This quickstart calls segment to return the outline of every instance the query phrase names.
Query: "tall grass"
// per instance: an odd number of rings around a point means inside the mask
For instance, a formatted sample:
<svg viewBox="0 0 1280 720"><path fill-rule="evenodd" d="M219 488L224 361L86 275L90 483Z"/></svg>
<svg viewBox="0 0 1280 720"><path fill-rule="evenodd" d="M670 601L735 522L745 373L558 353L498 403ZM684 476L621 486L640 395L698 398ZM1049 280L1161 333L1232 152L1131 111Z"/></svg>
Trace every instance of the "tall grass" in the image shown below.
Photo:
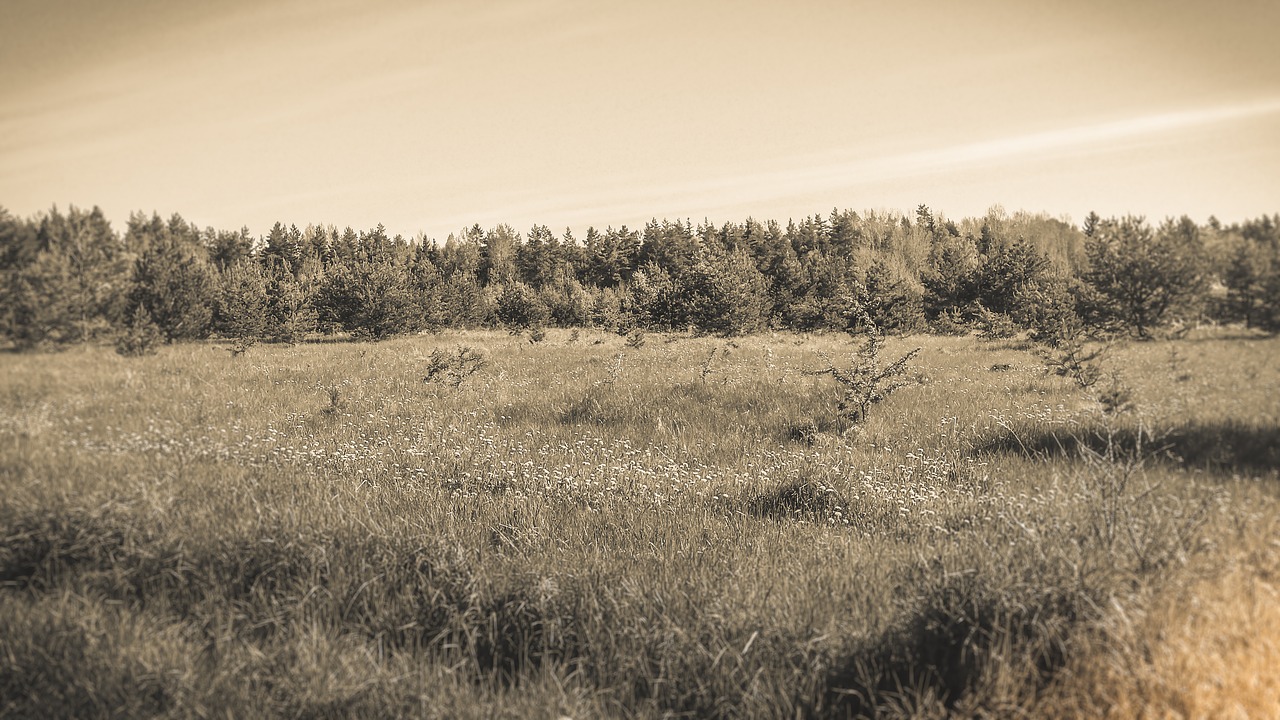
<svg viewBox="0 0 1280 720"><path fill-rule="evenodd" d="M1238 651L1239 618L1265 626L1268 573L1277 568L1275 437L1280 370L1270 360L1276 340L1180 340L1179 380L1165 379L1168 349L1154 342L1115 349L1108 361L1131 383L1140 413L1109 415L1070 379L1050 375L1022 345L918 337L910 384L870 410L856 438L838 433L840 388L812 372L851 348L846 336L761 335L727 345L705 337L634 343L606 334L578 340L552 330L540 344L497 333L453 333L367 345L258 346L235 358L201 344L167 346L154 356L124 359L104 347L0 360L0 715L8 717L386 717L796 717L1137 713L1166 697L1172 707L1226 708L1201 689L1177 696L1169 683L1197 667L1207 688L1226 666L1248 668L1229 688L1258 691L1244 707L1264 711L1275 698L1274 644ZM421 382L433 358L461 345L482 351L489 364L459 385ZM1210 453L1198 438L1216 428L1227 441ZM1165 441L1138 448L1139 422Z"/></svg>

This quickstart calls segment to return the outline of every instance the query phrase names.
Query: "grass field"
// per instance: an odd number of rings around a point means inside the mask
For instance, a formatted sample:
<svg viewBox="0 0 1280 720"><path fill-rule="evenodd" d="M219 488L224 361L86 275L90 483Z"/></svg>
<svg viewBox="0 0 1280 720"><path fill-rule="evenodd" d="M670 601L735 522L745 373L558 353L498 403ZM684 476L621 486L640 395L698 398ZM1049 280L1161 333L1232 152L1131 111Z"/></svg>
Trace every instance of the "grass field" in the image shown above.
<svg viewBox="0 0 1280 720"><path fill-rule="evenodd" d="M1117 346L1104 362L1132 392L1132 410L1105 414L1094 393L1052 373L1019 341L920 336L890 340L890 354L921 346L904 386L853 429L836 419L837 390L818 355L848 356L848 336L761 335L732 341L652 335L637 349L613 334L552 331L542 343L498 333L446 333L379 343L258 346L237 357L209 343L168 346L155 356L130 360L95 346L53 355L0 355L0 717L942 717L1280 717L1280 339L1205 331L1182 340ZM432 350L476 347L489 363L457 388L422 381Z"/></svg>

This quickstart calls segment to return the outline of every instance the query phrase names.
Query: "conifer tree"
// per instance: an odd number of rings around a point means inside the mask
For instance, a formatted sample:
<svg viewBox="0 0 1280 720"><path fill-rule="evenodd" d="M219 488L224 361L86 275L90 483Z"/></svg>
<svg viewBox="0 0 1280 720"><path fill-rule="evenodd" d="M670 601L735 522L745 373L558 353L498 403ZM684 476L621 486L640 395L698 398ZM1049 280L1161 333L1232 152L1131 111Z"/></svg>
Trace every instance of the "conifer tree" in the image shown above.
<svg viewBox="0 0 1280 720"><path fill-rule="evenodd" d="M168 342L206 338L211 327L218 290L214 274L201 255L201 248L182 236L167 230L151 240L148 248L135 263L132 288L128 300L128 317L134 317L138 308L145 310Z"/></svg>
<svg viewBox="0 0 1280 720"><path fill-rule="evenodd" d="M1089 267L1083 278L1097 294L1102 303L1103 313L1131 330L1140 337L1146 338L1175 311L1185 309L1200 298L1205 286L1203 248L1196 228L1190 221L1166 222L1156 232L1141 217L1129 217L1100 221L1086 245Z"/></svg>

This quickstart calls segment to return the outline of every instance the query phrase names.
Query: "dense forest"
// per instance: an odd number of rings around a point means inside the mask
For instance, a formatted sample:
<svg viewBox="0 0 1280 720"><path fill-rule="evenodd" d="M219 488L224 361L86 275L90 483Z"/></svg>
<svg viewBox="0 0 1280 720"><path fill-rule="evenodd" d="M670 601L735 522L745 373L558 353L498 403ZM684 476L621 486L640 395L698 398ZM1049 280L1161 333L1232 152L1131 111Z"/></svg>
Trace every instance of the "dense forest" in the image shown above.
<svg viewBox="0 0 1280 720"><path fill-rule="evenodd" d="M1051 335L1066 327L1147 337L1199 322L1234 322L1269 330L1280 328L1280 214L1230 225L1171 218L1155 225L1142 218L1086 218L1081 228L1050 217L994 209L982 217L951 222L922 205L913 213L835 211L782 225L773 221L716 224L653 220L642 228L589 229L581 239L538 224L522 234L510 226L472 227L441 242L388 236L382 225L367 231L277 223L266 236L196 226L179 216L133 214L122 234L113 229L100 209L55 208L23 220L0 207L0 332L13 349L53 349L87 341L113 341L123 354L147 352L158 343L222 336L242 350L258 341L296 342L320 332L371 340L444 328L502 327L540 339L544 327L598 327L625 334L661 329L732 335L771 329L854 330L871 321L884 331Z"/></svg>

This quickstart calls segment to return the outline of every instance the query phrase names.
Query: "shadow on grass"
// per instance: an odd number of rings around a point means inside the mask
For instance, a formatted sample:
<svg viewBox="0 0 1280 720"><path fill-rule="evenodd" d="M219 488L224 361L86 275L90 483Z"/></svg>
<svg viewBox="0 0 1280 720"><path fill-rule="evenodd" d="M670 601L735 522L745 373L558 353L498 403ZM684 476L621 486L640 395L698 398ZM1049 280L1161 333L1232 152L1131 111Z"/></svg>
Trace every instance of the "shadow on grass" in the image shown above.
<svg viewBox="0 0 1280 720"><path fill-rule="evenodd" d="M886 707L906 709L913 716L988 714L1001 715L1000 708L984 706L999 699L985 697L993 682L1002 675L1040 688L1048 684L1065 662L1068 640L1086 614L1080 594L1062 591L1050 591L1015 601L996 592L971 575L947 582L929 593L920 609L904 618L900 625L873 639L828 671L824 707L810 715L817 717L871 717Z"/></svg>
<svg viewBox="0 0 1280 720"><path fill-rule="evenodd" d="M1166 457L1186 467L1227 472L1264 473L1280 469L1280 425L1227 421L1219 423L1191 423L1172 428L1158 428L1152 433L1154 440L1142 436L1143 449ZM1139 446L1138 429L1131 427L1116 428L1111 434L1098 428L1074 431L1041 431L1024 434L1006 433L977 448L983 452L1010 453L1046 457L1078 456L1082 449L1104 452L1110 444L1125 453L1134 452Z"/></svg>
<svg viewBox="0 0 1280 720"><path fill-rule="evenodd" d="M833 491L809 482L797 480L752 498L748 505L748 511L753 515L760 518L766 518L780 521L797 518L811 520L825 517L835 510L848 503Z"/></svg>

